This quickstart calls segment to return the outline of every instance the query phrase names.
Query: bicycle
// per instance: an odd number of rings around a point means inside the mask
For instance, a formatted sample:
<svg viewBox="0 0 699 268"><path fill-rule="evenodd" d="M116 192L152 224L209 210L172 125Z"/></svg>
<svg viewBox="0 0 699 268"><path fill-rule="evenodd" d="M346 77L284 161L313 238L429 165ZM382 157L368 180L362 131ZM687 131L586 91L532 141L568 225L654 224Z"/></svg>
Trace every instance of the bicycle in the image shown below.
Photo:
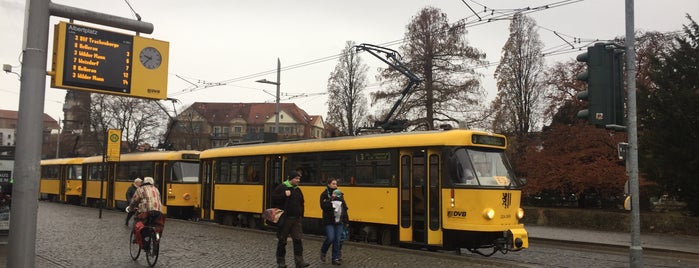
<svg viewBox="0 0 699 268"><path fill-rule="evenodd" d="M162 226L152 225L151 224L145 225L140 221L133 226L130 236L129 245L130 254L133 261L137 260L139 257L142 250L145 253L147 261L150 267L153 267L157 262L159 255L159 244L162 232ZM141 231L141 241L138 241L137 231ZM139 228L139 224L143 225Z"/></svg>

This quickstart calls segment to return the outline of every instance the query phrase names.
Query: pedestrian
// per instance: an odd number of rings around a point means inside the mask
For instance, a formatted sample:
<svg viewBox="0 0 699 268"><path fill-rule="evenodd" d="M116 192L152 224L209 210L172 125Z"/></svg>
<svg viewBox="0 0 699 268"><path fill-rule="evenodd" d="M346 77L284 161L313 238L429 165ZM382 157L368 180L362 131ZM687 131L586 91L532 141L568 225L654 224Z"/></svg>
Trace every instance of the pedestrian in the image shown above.
<svg viewBox="0 0 699 268"><path fill-rule="evenodd" d="M284 182L276 187L272 194L273 206L285 210L278 223L277 234L278 241L276 252L276 257L278 268L283 268L287 267L285 262L287 237L291 236L293 245L294 259L296 267L308 267L310 264L304 261L302 239L302 224L304 213L304 197L299 185L301 178L301 173L294 170Z"/></svg>
<svg viewBox="0 0 699 268"><path fill-rule="evenodd" d="M131 202L132 198L135 193L137 188L142 184L142 180L140 178L136 178L130 187L127 189L126 194L126 201L128 206ZM128 226L129 221L131 218L136 212L136 210L131 210L131 211L127 213L127 216L125 221L125 225Z"/></svg>
<svg viewBox="0 0 699 268"><path fill-rule="evenodd" d="M326 238L321 247L320 256L321 262L326 262L326 257L328 249L332 246L332 252L331 256L333 265L341 265L341 237L346 227L349 223L349 218L347 212L348 208L344 200L342 192L337 188L337 180L332 178L328 180L326 189L320 194L320 205L322 212L322 221L326 234Z"/></svg>

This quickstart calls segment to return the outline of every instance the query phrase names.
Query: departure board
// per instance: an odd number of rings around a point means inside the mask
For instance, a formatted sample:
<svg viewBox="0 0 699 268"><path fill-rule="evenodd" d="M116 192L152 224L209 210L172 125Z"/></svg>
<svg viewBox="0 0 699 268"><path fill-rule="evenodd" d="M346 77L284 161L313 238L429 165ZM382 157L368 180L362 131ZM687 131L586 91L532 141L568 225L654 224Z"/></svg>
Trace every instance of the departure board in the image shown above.
<svg viewBox="0 0 699 268"><path fill-rule="evenodd" d="M63 80L63 85L94 88L130 94L131 66L133 36L71 24L67 24L66 37Z"/></svg>
<svg viewBox="0 0 699 268"><path fill-rule="evenodd" d="M156 99L167 99L167 84L169 43L162 41L64 22L60 22L55 28L54 35L54 48L52 68L52 87L77 90L84 90L101 93Z"/></svg>

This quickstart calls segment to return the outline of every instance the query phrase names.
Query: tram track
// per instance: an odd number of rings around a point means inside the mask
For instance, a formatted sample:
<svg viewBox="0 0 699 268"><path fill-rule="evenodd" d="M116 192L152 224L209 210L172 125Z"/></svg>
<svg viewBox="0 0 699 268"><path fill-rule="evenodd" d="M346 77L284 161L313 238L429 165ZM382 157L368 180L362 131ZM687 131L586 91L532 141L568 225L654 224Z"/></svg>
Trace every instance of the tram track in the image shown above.
<svg viewBox="0 0 699 268"><path fill-rule="evenodd" d="M510 252L506 254L497 253L490 257L484 257L470 252L464 249L457 251L438 250L423 248L413 245L402 246L398 245L389 246L377 244L373 242L357 241L346 241L346 245L357 247L386 251L389 255L391 252L420 255L438 258L445 258L459 261L460 260L485 267L618 267L628 267L629 246L585 242L535 238L531 238L529 248L518 252ZM643 248L643 257L646 262L645 267L699 267L699 259L695 253L673 250L650 248ZM212 225L244 231L273 234L273 230L252 229L243 227L212 224ZM304 234L304 239L322 241L325 237L315 234ZM195 224L208 224L204 222L191 222ZM574 261L581 258L585 261Z"/></svg>

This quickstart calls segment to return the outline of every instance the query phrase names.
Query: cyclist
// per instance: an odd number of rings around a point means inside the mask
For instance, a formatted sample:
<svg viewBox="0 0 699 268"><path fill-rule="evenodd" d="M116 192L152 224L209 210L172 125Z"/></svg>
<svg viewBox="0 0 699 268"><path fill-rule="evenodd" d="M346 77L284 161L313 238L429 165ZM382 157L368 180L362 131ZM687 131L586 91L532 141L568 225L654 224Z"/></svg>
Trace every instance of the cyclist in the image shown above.
<svg viewBox="0 0 699 268"><path fill-rule="evenodd" d="M127 211L131 211L131 209L137 208L138 212L136 216L137 222L135 225L137 236L137 240L141 242L141 237L147 237L148 233L147 232L148 228L142 228L145 226L154 226L157 233L161 233L164 226L165 219L161 211L162 207L162 204L159 191L155 185L152 177L145 177L141 186L136 191L127 210Z"/></svg>

